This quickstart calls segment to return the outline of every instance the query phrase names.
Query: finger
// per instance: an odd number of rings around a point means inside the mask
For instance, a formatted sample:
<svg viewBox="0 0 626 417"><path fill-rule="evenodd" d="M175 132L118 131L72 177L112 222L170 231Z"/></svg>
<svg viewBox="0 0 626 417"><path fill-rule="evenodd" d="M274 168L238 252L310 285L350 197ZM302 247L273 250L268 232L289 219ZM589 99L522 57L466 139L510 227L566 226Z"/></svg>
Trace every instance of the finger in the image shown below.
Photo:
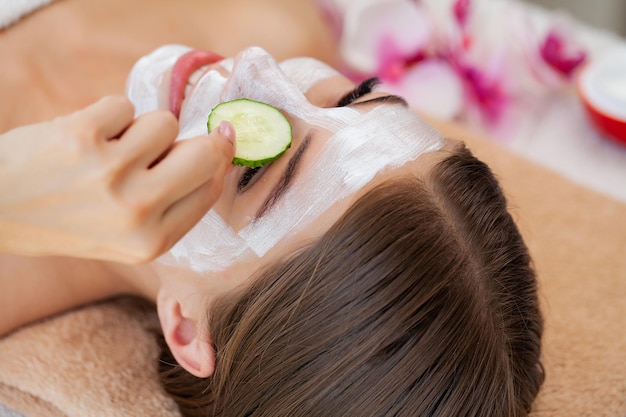
<svg viewBox="0 0 626 417"><path fill-rule="evenodd" d="M127 98L120 96L107 96L95 103L73 114L73 117L77 118L88 127L95 127L96 133L100 139L106 140L117 137L126 129L133 120L134 114L134 107Z"/></svg>
<svg viewBox="0 0 626 417"><path fill-rule="evenodd" d="M172 246L197 224L216 202L219 199L221 187L217 187L213 181L209 181L187 195L182 199L177 201L166 210L162 219L162 228L164 233L168 238L164 246L168 249Z"/></svg>
<svg viewBox="0 0 626 417"><path fill-rule="evenodd" d="M208 137L202 137L176 142L173 147L163 160L151 170L152 177L150 182L155 185L150 188L156 193L156 197L168 206L195 190L211 180L220 190L225 174L231 168L235 150L234 139L234 131L231 124L226 123L223 128L212 131Z"/></svg>
<svg viewBox="0 0 626 417"><path fill-rule="evenodd" d="M144 114L136 119L116 144L116 150L119 154L118 157L124 160L132 161L133 165L143 168L148 168L160 157L165 153L175 140L178 132L178 123L176 119L169 111L160 110Z"/></svg>

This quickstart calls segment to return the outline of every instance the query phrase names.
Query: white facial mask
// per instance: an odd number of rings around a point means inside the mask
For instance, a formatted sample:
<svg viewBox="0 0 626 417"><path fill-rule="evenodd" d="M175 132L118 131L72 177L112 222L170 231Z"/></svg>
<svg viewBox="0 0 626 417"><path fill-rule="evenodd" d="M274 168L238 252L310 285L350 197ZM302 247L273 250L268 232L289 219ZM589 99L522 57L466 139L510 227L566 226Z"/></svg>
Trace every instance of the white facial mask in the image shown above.
<svg viewBox="0 0 626 417"><path fill-rule="evenodd" d="M312 167L299 173L297 178L288 191L270 211L261 218L251 222L236 234L213 209L198 224L166 254L159 259L168 265L189 268L199 273L223 270L237 262L265 255L273 246L297 232L317 218L336 202L359 191L380 171L399 166L416 159L423 153L437 150L444 144L439 134L410 111L400 106L382 105L365 114L351 108L319 108L308 102L302 93L319 81L337 75L336 71L318 61L310 59L296 59L287 61L280 66L261 48L249 48L239 55L235 62L227 61L221 66L231 71L228 78L214 70L203 74L182 105L180 117L181 131L180 136L187 137L206 133L206 120L209 112L218 103L243 97L267 103L311 125L330 131L332 135L323 146ZM151 71L154 67L143 63L143 71ZM151 74L144 79L157 80L158 76ZM170 53L182 55L179 49L172 49ZM165 61L159 52L154 60ZM137 91L129 82L128 91Z"/></svg>
<svg viewBox="0 0 626 417"><path fill-rule="evenodd" d="M307 57L294 58L284 61L279 64L282 71L297 87L301 92L306 93L314 85L318 82L327 79L340 75L340 73L331 67L315 59Z"/></svg>
<svg viewBox="0 0 626 417"><path fill-rule="evenodd" d="M135 107L135 116L159 109L167 109L168 97L171 70L178 59L192 48L180 45L167 45L157 49L148 55L143 57L136 62L131 71L127 79L126 86L126 94Z"/></svg>

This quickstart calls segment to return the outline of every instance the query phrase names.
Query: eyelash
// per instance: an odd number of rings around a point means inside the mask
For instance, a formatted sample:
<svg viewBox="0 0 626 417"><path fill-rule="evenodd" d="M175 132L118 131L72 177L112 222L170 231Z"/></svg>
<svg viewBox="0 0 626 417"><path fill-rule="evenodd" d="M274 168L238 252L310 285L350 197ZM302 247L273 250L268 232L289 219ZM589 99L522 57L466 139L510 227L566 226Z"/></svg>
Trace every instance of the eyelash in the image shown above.
<svg viewBox="0 0 626 417"><path fill-rule="evenodd" d="M356 87L347 94L341 98L337 104L337 107L344 107L349 105L360 98L372 92L376 86L380 85L380 78L374 77L366 80L357 85ZM243 193L253 186L260 177L261 177L267 166L256 168L249 168L240 177L237 188L238 193Z"/></svg>
<svg viewBox="0 0 626 417"><path fill-rule="evenodd" d="M380 78L374 77L366 80L359 84L351 91L348 94L341 98L337 104L337 107L343 107L347 106L362 97L372 92L376 86L380 85Z"/></svg>
<svg viewBox="0 0 626 417"><path fill-rule="evenodd" d="M262 167L252 168L248 168L241 176L238 183L237 188L237 193L242 193L246 191L253 186L262 175L269 165L266 165Z"/></svg>

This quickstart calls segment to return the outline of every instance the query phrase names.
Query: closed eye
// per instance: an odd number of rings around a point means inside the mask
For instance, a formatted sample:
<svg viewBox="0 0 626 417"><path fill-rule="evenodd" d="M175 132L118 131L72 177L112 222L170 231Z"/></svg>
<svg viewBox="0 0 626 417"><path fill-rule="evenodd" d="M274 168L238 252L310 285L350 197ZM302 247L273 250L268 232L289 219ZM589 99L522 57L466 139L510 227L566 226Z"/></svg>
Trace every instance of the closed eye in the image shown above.
<svg viewBox="0 0 626 417"><path fill-rule="evenodd" d="M380 78L374 77L366 80L357 85L356 87L347 94L341 98L337 104L337 107L344 107L349 105L360 98L372 92L376 86L377 86L381 83Z"/></svg>
<svg viewBox="0 0 626 417"><path fill-rule="evenodd" d="M244 193L254 185L263 175L267 169L271 164L260 167L246 169L239 179L237 186L237 193Z"/></svg>

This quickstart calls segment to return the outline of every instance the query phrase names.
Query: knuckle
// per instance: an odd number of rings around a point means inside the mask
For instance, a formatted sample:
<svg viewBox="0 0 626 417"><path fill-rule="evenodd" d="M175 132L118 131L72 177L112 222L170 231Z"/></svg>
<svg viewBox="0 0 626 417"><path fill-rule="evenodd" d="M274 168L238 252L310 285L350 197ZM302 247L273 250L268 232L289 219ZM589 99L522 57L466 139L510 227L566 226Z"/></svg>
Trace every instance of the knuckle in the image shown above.
<svg viewBox="0 0 626 417"><path fill-rule="evenodd" d="M152 112L145 115L143 119L148 120L152 128L169 136L174 136L178 131L178 122L174 115L170 112L165 110L157 110Z"/></svg>
<svg viewBox="0 0 626 417"><path fill-rule="evenodd" d="M112 94L114 95L106 95L104 99L109 101L120 106L125 106L130 105L130 100L126 97L122 95L116 95Z"/></svg>
<svg viewBox="0 0 626 417"><path fill-rule="evenodd" d="M171 247L171 239L164 235L152 239L152 243L150 250L148 254L150 259L153 259L159 256L166 251Z"/></svg>
<svg viewBox="0 0 626 417"><path fill-rule="evenodd" d="M110 95L104 97L101 102L102 104L107 105L114 107L118 109L125 114L130 116L134 115L134 107L130 100L127 97L119 95Z"/></svg>
<svg viewBox="0 0 626 417"><path fill-rule="evenodd" d="M190 146L189 151L198 162L202 162L202 166L205 167L205 175L209 174L213 176L218 174L224 172L231 163L234 156L234 151L216 141L208 140L201 138L189 141L185 141L185 145Z"/></svg>
<svg viewBox="0 0 626 417"><path fill-rule="evenodd" d="M130 234L142 233L146 230L149 230L150 224L153 218L154 205L149 199L136 196L128 197L123 187L110 181L107 185L106 195L113 212L118 219L121 229Z"/></svg>
<svg viewBox="0 0 626 417"><path fill-rule="evenodd" d="M205 201L207 205L212 205L219 197L222 193L224 186L223 181L220 181L214 178L208 181L206 186L207 188L207 192L203 194L205 195Z"/></svg>
<svg viewBox="0 0 626 417"><path fill-rule="evenodd" d="M235 154L235 147L231 144L224 140L218 141L208 141L211 145L211 150L213 155L218 155L219 160L224 162L230 164Z"/></svg>
<svg viewBox="0 0 626 417"><path fill-rule="evenodd" d="M67 126L67 125L62 127L62 134L61 138L66 145L71 147L78 146L82 147L86 137L88 137L92 133L80 125L75 125Z"/></svg>
<svg viewBox="0 0 626 417"><path fill-rule="evenodd" d="M54 128L59 134L60 145L71 151L78 153L84 153L90 151L97 146L98 132L96 128L83 120L77 112L67 116L58 118L53 120Z"/></svg>
<svg viewBox="0 0 626 417"><path fill-rule="evenodd" d="M198 205L202 207L203 211L209 210L215 203L219 198L222 193L223 189L223 182L215 179L211 179L203 185L198 201Z"/></svg>
<svg viewBox="0 0 626 417"><path fill-rule="evenodd" d="M144 237L143 243L137 253L136 256L139 262L143 263L151 261L155 259L167 250L169 249L169 239L165 236L156 233L154 234L150 234Z"/></svg>
<svg viewBox="0 0 626 417"><path fill-rule="evenodd" d="M77 157L81 157L92 152L97 146L97 132L92 128L81 123L77 123L64 126L62 138L64 147L73 155Z"/></svg>
<svg viewBox="0 0 626 417"><path fill-rule="evenodd" d="M110 196L116 196L117 191L125 177L125 162L119 158L113 158L109 156L98 153L94 153L89 159L85 161L89 166L93 176L96 181L103 186Z"/></svg>
<svg viewBox="0 0 626 417"><path fill-rule="evenodd" d="M153 112L153 113L165 122L168 123L173 126L177 126L178 125L178 121L174 115L168 110L157 110Z"/></svg>
<svg viewBox="0 0 626 417"><path fill-rule="evenodd" d="M144 198L135 198L128 201L126 201L124 208L128 224L132 228L140 229L144 227L151 217L150 215L153 209L153 206L150 201Z"/></svg>

